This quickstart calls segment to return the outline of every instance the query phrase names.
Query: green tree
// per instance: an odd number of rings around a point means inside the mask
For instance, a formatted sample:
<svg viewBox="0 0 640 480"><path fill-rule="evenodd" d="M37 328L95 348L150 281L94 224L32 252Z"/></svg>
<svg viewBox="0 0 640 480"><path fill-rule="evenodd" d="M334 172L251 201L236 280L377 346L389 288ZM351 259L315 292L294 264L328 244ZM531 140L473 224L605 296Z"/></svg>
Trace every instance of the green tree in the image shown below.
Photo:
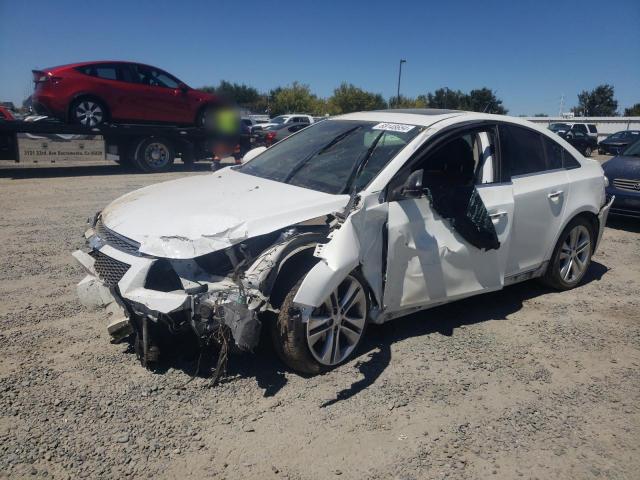
<svg viewBox="0 0 640 480"><path fill-rule="evenodd" d="M426 94L428 108L451 109L455 109L462 110L466 108L467 104L467 96L461 90L452 90L446 87L437 89L435 92Z"/></svg>
<svg viewBox="0 0 640 480"><path fill-rule="evenodd" d="M368 92L350 83L343 82L339 87L334 90L333 94L328 100L328 107L331 113L336 114L347 113L351 112L373 110L386 108L387 104L381 94Z"/></svg>
<svg viewBox="0 0 640 480"><path fill-rule="evenodd" d="M640 103L636 103L636 104L628 108L626 108L624 112L624 116L640 116Z"/></svg>
<svg viewBox="0 0 640 480"><path fill-rule="evenodd" d="M466 102L465 109L471 111L505 115L509 111L503 107L502 102L491 89L484 87L484 88L471 90L464 101Z"/></svg>
<svg viewBox="0 0 640 480"><path fill-rule="evenodd" d="M544 113L538 113L534 114L534 117L548 117L548 115Z"/></svg>
<svg viewBox="0 0 640 480"><path fill-rule="evenodd" d="M270 111L271 115L278 115L286 113L320 113L317 108L321 108L321 100L314 94L310 92L310 86L294 81L290 86L282 87L278 87L270 92Z"/></svg>
<svg viewBox="0 0 640 480"><path fill-rule="evenodd" d="M423 95L414 98L401 95L399 99L394 96L389 101L389 108L427 108L427 98Z"/></svg>
<svg viewBox="0 0 640 480"><path fill-rule="evenodd" d="M585 90L578 94L578 105L571 110L575 113L584 116L592 116L596 117L605 116L617 116L618 103L614 96L614 86L607 84L603 84L590 91Z"/></svg>
<svg viewBox="0 0 640 480"><path fill-rule="evenodd" d="M217 87L208 86L200 87L199 90L208 93L216 94L229 99L239 106L250 108L252 108L260 101L260 95L256 89L245 84L232 83L225 80L221 80Z"/></svg>

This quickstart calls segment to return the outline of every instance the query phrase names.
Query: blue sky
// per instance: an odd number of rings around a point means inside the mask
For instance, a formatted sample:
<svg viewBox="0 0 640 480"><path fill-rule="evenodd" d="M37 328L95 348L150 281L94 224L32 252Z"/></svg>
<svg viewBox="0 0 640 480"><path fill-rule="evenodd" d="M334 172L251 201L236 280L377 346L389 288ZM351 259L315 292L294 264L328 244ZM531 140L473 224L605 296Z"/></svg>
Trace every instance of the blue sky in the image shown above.
<svg viewBox="0 0 640 480"><path fill-rule="evenodd" d="M401 90L404 95L414 96L443 87L466 90L486 86L497 91L511 114L557 113L561 94L566 95L566 109L577 102L577 93L604 83L613 84L621 108L640 102L640 0L520 1L333 1L252 1L140 0L80 1L0 0L0 100L20 101L31 92L31 69L85 60L112 59L139 61L162 67L194 87L215 84L221 79L246 83L262 91L297 80L309 84L316 94L327 97L343 80L388 97L395 94L399 58L405 58Z"/></svg>

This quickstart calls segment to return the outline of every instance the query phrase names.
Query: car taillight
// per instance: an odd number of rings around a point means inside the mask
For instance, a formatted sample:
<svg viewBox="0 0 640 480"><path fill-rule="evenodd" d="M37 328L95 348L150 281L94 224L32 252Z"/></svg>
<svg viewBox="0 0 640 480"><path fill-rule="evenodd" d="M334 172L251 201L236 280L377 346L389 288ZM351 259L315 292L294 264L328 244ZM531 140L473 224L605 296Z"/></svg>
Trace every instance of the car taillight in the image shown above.
<svg viewBox="0 0 640 480"><path fill-rule="evenodd" d="M36 85L43 83L50 82L55 85L59 83L63 79L60 77L54 76L46 72L34 70L32 71L33 75L33 80Z"/></svg>
<svg viewBox="0 0 640 480"><path fill-rule="evenodd" d="M268 132L265 137L266 143L270 145L272 143L275 138L276 134L276 132Z"/></svg>

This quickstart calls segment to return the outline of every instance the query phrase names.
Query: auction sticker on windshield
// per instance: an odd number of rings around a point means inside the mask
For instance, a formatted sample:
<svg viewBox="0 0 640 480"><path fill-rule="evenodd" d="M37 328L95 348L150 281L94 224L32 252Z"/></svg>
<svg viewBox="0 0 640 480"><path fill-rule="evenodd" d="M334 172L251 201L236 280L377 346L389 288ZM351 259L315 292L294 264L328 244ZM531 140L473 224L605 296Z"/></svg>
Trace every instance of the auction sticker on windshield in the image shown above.
<svg viewBox="0 0 640 480"><path fill-rule="evenodd" d="M405 133L415 128L415 125L400 124L392 123L380 123L371 128L374 130L384 130Z"/></svg>

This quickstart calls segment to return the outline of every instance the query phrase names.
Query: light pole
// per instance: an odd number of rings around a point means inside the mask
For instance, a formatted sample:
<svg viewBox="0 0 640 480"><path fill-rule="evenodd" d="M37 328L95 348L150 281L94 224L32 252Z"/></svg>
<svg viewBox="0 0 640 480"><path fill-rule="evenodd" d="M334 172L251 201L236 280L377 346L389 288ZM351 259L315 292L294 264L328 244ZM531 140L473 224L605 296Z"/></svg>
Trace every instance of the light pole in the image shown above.
<svg viewBox="0 0 640 480"><path fill-rule="evenodd" d="M406 61L405 59L400 59L399 66L399 71L397 89L396 106L398 106L400 102L400 87L402 68L402 64L407 62Z"/></svg>

